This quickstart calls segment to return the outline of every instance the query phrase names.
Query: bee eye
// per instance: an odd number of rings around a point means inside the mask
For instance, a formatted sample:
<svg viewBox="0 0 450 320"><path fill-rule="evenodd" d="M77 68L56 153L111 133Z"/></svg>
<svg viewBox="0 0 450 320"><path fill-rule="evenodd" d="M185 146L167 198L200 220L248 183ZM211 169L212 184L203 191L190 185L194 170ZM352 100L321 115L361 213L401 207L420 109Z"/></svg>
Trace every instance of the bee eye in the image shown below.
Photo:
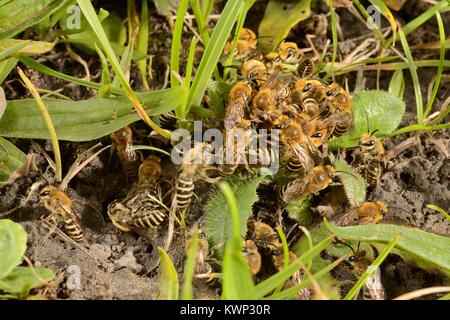
<svg viewBox="0 0 450 320"><path fill-rule="evenodd" d="M312 137L315 138L322 138L323 135L322 132L317 132L313 134Z"/></svg>
<svg viewBox="0 0 450 320"><path fill-rule="evenodd" d="M312 85L313 84L309 83L304 87L303 91L306 92L311 90L312 89Z"/></svg>
<svg viewBox="0 0 450 320"><path fill-rule="evenodd" d="M46 196L50 195L51 192L49 191L43 191L43 193L42 191L40 195L42 196Z"/></svg>
<svg viewBox="0 0 450 320"><path fill-rule="evenodd" d="M279 61L280 63L281 59L278 55L277 57L273 59L273 61L278 63Z"/></svg>
<svg viewBox="0 0 450 320"><path fill-rule="evenodd" d="M333 91L331 90L329 91L327 91L326 94L328 96L332 96L333 95Z"/></svg>
<svg viewBox="0 0 450 320"><path fill-rule="evenodd" d="M294 52L291 48L290 50L289 48L287 56L288 58L293 56Z"/></svg>

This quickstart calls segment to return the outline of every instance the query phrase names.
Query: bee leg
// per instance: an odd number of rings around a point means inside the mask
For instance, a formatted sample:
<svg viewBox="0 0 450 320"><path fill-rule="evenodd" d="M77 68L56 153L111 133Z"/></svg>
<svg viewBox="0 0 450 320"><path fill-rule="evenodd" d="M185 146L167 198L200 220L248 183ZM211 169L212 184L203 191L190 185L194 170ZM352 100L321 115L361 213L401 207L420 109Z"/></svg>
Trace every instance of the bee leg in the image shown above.
<svg viewBox="0 0 450 320"><path fill-rule="evenodd" d="M131 230L127 227L126 227L118 222L118 221L117 217L110 216L110 219L114 226L121 230L125 232L129 232Z"/></svg>

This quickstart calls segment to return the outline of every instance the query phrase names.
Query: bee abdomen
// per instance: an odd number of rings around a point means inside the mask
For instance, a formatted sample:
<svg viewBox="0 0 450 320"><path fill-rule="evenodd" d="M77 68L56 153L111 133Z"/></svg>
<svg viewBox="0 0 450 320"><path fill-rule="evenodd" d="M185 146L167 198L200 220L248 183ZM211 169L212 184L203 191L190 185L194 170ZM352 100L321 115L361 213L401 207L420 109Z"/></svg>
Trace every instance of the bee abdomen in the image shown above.
<svg viewBox="0 0 450 320"><path fill-rule="evenodd" d="M132 177L133 177L138 175L138 171L140 164L139 158L135 152L129 153L122 152L118 152L118 156L121 163L124 171L127 176Z"/></svg>
<svg viewBox="0 0 450 320"><path fill-rule="evenodd" d="M174 112L173 111L169 111L171 112L168 112L160 114L159 122L160 122L161 127L166 128L170 128L174 126L176 122L176 116Z"/></svg>
<svg viewBox="0 0 450 320"><path fill-rule="evenodd" d="M365 167L364 174L363 174L367 182L371 185L376 185L378 182L379 178L381 175L381 166L378 160L373 160L368 163L366 169Z"/></svg>
<svg viewBox="0 0 450 320"><path fill-rule="evenodd" d="M64 220L64 228L68 236L73 240L77 242L81 242L83 240L84 234L82 229L80 225L74 220L70 218Z"/></svg>
<svg viewBox="0 0 450 320"><path fill-rule="evenodd" d="M220 164L218 167L219 174L224 177L229 176L230 176L234 173L238 166L237 162L236 164Z"/></svg>
<svg viewBox="0 0 450 320"><path fill-rule="evenodd" d="M145 228L156 228L165 220L167 216L165 212L164 212L162 208L153 208L153 210L147 210L136 216L131 219L130 224L136 227Z"/></svg>
<svg viewBox="0 0 450 320"><path fill-rule="evenodd" d="M304 171L304 167L302 163L297 157L293 157L291 156L287 164L287 170L292 173L303 173Z"/></svg>
<svg viewBox="0 0 450 320"><path fill-rule="evenodd" d="M312 76L314 68L314 64L312 60L309 58L304 58L299 64L298 69L298 73L301 78L308 78L311 76Z"/></svg>
<svg viewBox="0 0 450 320"><path fill-rule="evenodd" d="M176 189L177 193L176 196L177 208L179 209L183 209L189 206L190 203L193 195L194 187L194 183L192 178L190 177L179 177L176 184Z"/></svg>

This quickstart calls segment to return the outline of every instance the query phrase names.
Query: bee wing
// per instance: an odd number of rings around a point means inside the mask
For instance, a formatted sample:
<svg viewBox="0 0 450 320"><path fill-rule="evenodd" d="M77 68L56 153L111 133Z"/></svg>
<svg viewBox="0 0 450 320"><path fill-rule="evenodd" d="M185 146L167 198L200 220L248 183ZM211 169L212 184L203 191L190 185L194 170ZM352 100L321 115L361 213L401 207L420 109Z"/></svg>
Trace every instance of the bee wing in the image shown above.
<svg viewBox="0 0 450 320"><path fill-rule="evenodd" d="M236 102L231 101L227 107L224 122L225 129L228 130L232 129L237 123L241 121L244 115L244 110L243 105L241 105L237 102Z"/></svg>
<svg viewBox="0 0 450 320"><path fill-rule="evenodd" d="M73 209L71 205L68 205L61 202L58 202L58 206L71 218L76 221L80 221L80 215Z"/></svg>
<svg viewBox="0 0 450 320"><path fill-rule="evenodd" d="M381 279L381 274L380 270L377 266L374 274L369 277L368 278L365 283L363 287L363 295L365 299L372 300L385 300L386 298L385 290L382 284Z"/></svg>
<svg viewBox="0 0 450 320"><path fill-rule="evenodd" d="M300 161L304 166L305 170L307 174L313 169L315 164L309 153L304 147L299 144L296 143L291 145L291 149L293 150L294 154Z"/></svg>
<svg viewBox="0 0 450 320"><path fill-rule="evenodd" d="M357 210L355 209L353 209L348 212L342 215L336 222L337 225L342 226L347 226L351 224L356 220L357 216Z"/></svg>
<svg viewBox="0 0 450 320"><path fill-rule="evenodd" d="M310 180L310 176L306 176L306 177L299 178L294 180L287 185L286 184L285 189L283 193L283 200L286 202L299 198L304 194L306 190Z"/></svg>

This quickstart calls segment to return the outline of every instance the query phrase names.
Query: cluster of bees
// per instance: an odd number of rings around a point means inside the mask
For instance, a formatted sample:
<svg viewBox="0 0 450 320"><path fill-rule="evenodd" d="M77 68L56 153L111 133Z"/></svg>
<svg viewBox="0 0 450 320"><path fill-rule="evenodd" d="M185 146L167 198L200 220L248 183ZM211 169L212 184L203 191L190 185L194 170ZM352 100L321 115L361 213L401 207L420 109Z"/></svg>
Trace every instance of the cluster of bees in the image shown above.
<svg viewBox="0 0 450 320"><path fill-rule="evenodd" d="M281 149L257 150L259 162L255 164L245 163L249 151L244 147L244 154L234 154L235 162L226 161L226 145L219 152L224 161L216 165L206 159L211 151L208 143L199 143L183 156L183 162L176 176L173 191L163 195L160 187L161 159L153 155L145 159L132 148L132 132L128 126L111 134L113 146L128 177L138 176L136 181L123 199L117 199L108 205L108 215L113 224L122 231L156 228L164 222L171 212L182 212L188 208L194 194L195 182L199 180L212 183L231 175L239 168L261 168L281 159L286 163L284 174L291 180L287 183L278 187L278 196L282 203L313 196L339 180L339 173L330 162L330 154L327 149L327 140L338 137L349 131L352 126L352 103L349 93L337 83L328 83L314 77L314 63L292 42L283 42L273 52L263 55L256 49L257 39L254 31L243 28L233 56L241 61L240 78L231 88L226 107L223 127L225 135L235 135L237 130L264 129L269 133L278 130ZM270 225L258 221L249 221L249 237L243 243L243 253L254 276L261 270L261 252L270 255L274 268L282 271L284 264L283 248L277 234ZM57 218L63 220L65 233L76 242L82 242L83 236L79 215L73 210L70 198L60 189L48 185L40 193L41 201L51 213L50 219L57 224ZM368 132L361 137L359 147L354 153L352 165L372 185L376 184L381 174L380 159L384 152L381 142L374 136L374 132ZM340 225L378 223L387 210L386 204L379 202L365 202L361 207L352 209L338 221ZM195 272L197 277L212 282L213 267L207 262L210 251L206 238L202 237L197 251ZM292 286L301 281L302 276L300 270L284 286ZM162 114L160 120L161 126L173 120L173 114ZM309 291L301 290L299 298L308 299ZM290 263L297 258L293 252L289 252ZM231 49L231 43L224 48L226 55ZM361 254L355 251L354 260L359 259ZM243 139L245 145L250 143L251 138ZM193 161L201 155L203 161ZM189 253L189 240L185 246Z"/></svg>

